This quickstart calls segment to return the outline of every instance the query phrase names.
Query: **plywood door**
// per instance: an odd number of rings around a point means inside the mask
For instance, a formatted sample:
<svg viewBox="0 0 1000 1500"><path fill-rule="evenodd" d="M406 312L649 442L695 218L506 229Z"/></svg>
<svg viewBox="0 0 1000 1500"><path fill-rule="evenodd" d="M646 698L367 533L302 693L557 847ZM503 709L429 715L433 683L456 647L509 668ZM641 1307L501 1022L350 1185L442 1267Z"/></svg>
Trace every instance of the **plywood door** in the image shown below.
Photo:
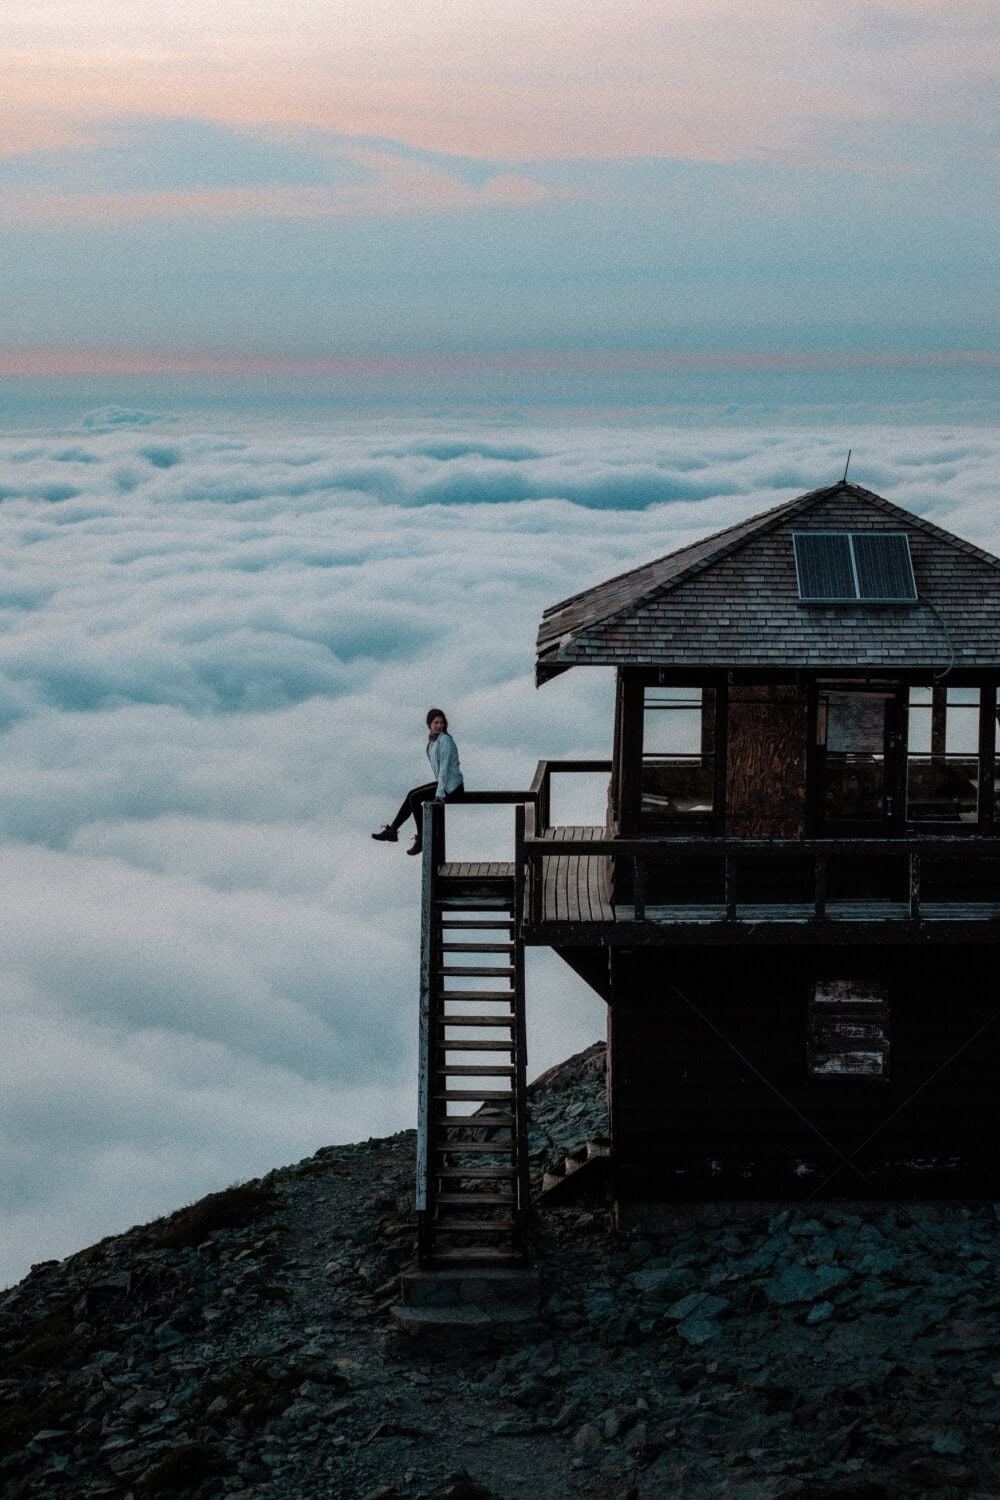
<svg viewBox="0 0 1000 1500"><path fill-rule="evenodd" d="M731 686L728 703L726 802L726 832L737 837L801 838L805 832L806 770L808 715L805 695L794 686Z"/></svg>

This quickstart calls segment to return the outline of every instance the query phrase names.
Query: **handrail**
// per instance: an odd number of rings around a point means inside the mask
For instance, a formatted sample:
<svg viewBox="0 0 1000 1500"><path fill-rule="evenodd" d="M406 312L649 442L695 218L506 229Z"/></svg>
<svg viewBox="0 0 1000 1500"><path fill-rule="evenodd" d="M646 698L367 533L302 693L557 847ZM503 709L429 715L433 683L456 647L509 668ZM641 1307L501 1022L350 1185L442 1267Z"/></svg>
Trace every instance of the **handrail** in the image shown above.
<svg viewBox="0 0 1000 1500"><path fill-rule="evenodd" d="M431 1041L434 1025L434 976L440 962L433 912L435 872L444 859L445 847L444 803L428 802L422 808L422 874L418 1065L418 1117L416 1163L416 1207L418 1222L418 1253L421 1259L425 1258L429 1242L428 1195L431 1148L430 1098L433 1082L431 1071Z"/></svg>
<svg viewBox="0 0 1000 1500"><path fill-rule="evenodd" d="M551 778L554 773L610 774L613 762L609 759L582 759L570 758L561 760L539 760L531 785L531 790L535 797L534 807L530 809L525 833L529 838L550 826L551 788Z"/></svg>
<svg viewBox="0 0 1000 1500"><path fill-rule="evenodd" d="M449 806L475 804L482 805L493 804L500 805L521 804L537 801L537 794L533 789L523 790L465 791L461 797L452 803L445 804Z"/></svg>
<svg viewBox="0 0 1000 1500"><path fill-rule="evenodd" d="M838 855L883 856L907 861L908 877L903 904L909 919L917 924L921 919L922 879L931 860L1000 860L1000 836L927 836L913 838L865 839L851 838L773 840L730 836L560 840L549 838L524 838L519 845L519 856L531 877L531 920L537 926L544 918L541 896L542 859L556 857L560 859L606 857L611 868L620 870L627 904L633 909L635 921L644 921L652 874L672 864L682 867L690 856L712 855L721 860L721 901L727 923L738 921L737 867L805 858L812 864L812 897L806 899L818 921L828 916L828 863Z"/></svg>
<svg viewBox="0 0 1000 1500"><path fill-rule="evenodd" d="M1000 855L1000 836L970 835L963 836L870 838L854 837L846 838L770 839L733 836L677 837L673 836L624 838L612 836L565 841L541 837L525 838L525 854L557 854L561 856L639 856L651 858L714 852L775 854L780 857L804 853L841 852L896 854L927 854L961 857L973 852Z"/></svg>
<svg viewBox="0 0 1000 1500"><path fill-rule="evenodd" d="M568 772L575 773L592 773L611 772L613 762L609 759L584 759L568 758L556 760L549 759L538 762L537 776L540 771L547 774Z"/></svg>

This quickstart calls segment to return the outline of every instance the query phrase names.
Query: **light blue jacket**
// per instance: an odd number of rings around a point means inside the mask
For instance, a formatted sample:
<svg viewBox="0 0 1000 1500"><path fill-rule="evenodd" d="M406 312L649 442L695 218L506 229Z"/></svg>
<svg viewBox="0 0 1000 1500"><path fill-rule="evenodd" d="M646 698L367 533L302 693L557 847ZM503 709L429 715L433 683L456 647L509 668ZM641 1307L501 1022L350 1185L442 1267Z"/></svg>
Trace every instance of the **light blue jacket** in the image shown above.
<svg viewBox="0 0 1000 1500"><path fill-rule="evenodd" d="M457 746L451 736L446 732L441 732L436 739L429 739L426 752L434 775L437 779L436 797L440 799L454 792L463 782Z"/></svg>

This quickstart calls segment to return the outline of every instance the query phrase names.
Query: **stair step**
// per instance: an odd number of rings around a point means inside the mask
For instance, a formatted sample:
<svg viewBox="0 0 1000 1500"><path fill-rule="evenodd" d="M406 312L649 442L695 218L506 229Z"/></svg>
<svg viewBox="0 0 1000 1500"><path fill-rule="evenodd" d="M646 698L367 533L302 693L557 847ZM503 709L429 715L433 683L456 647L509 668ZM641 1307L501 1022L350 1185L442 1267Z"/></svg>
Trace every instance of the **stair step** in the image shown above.
<svg viewBox="0 0 1000 1500"><path fill-rule="evenodd" d="M458 1076L465 1077L513 1077L515 1072L514 1066L503 1064L489 1065L483 1064L471 1065L452 1064L450 1065L436 1066L432 1069L435 1076L442 1077Z"/></svg>
<svg viewBox="0 0 1000 1500"><path fill-rule="evenodd" d="M437 970L438 976L445 977L459 976L472 977L502 977L514 979L515 969L511 966L455 965L453 966L443 966Z"/></svg>
<svg viewBox="0 0 1000 1500"><path fill-rule="evenodd" d="M436 1196L436 1204L441 1205L483 1207L512 1207L517 1206L513 1194L461 1193L442 1192Z"/></svg>
<svg viewBox="0 0 1000 1500"><path fill-rule="evenodd" d="M468 1127L480 1129L512 1129L514 1122L514 1115L495 1113L490 1115L460 1116L441 1114L434 1117L432 1123L439 1127ZM504 1147L509 1153L512 1148L512 1142L504 1142ZM452 1141L453 1146L462 1144Z"/></svg>
<svg viewBox="0 0 1000 1500"><path fill-rule="evenodd" d="M468 1247L464 1249L446 1249L434 1251L430 1259L430 1265L452 1264L467 1265L487 1264L497 1266L523 1264L523 1257L498 1247L485 1247Z"/></svg>
<svg viewBox="0 0 1000 1500"><path fill-rule="evenodd" d="M470 913L479 911L492 914L511 910L513 906L513 878L502 877L484 892L482 888L484 881L473 879L469 882L476 888L474 893L469 890L459 891L454 877L448 877L448 892L434 902L435 910L440 913L449 912Z"/></svg>
<svg viewBox="0 0 1000 1500"><path fill-rule="evenodd" d="M435 1218L434 1225L436 1232L460 1235L477 1235L509 1236L513 1227L509 1216L497 1219L473 1220L463 1219Z"/></svg>
<svg viewBox="0 0 1000 1500"><path fill-rule="evenodd" d="M513 1029L514 1023L514 1015L450 1014L436 1019L435 1024L439 1026L457 1026L504 1027L508 1029Z"/></svg>
<svg viewBox="0 0 1000 1500"><path fill-rule="evenodd" d="M441 946L441 952L508 953L513 951L514 945L510 943L493 943L485 942L444 942Z"/></svg>
<svg viewBox="0 0 1000 1500"><path fill-rule="evenodd" d="M514 919L500 920L464 920L442 919L440 923L441 927L460 931L464 929L471 930L497 930L502 929L511 930L514 926Z"/></svg>
<svg viewBox="0 0 1000 1500"><path fill-rule="evenodd" d="M436 1044L438 1050L448 1052L498 1052L510 1055L514 1049L513 1039L505 1041L496 1041L481 1039L469 1039L455 1040L441 1039Z"/></svg>
<svg viewBox="0 0 1000 1500"><path fill-rule="evenodd" d="M490 1001L497 1002L501 1001L509 1003L515 998L513 988L501 991L489 990L478 991L474 990L450 990L438 989L436 998L440 1001L458 1001L483 1002Z"/></svg>
<svg viewBox="0 0 1000 1500"><path fill-rule="evenodd" d="M508 1166L486 1167L474 1167L462 1166L451 1168L438 1167L434 1169L434 1175L440 1179L468 1178L473 1179L511 1178L516 1176L515 1168Z"/></svg>
<svg viewBox="0 0 1000 1500"><path fill-rule="evenodd" d="M423 1263L443 1268L491 1268L490 1273L525 1263L519 1241L520 1214L517 1122L521 1114L519 1043L521 947L515 909L513 865L497 876L458 876L449 865L434 872L430 894L433 949L429 1068L425 1072L430 1158ZM469 988L473 980L483 988Z"/></svg>
<svg viewBox="0 0 1000 1500"><path fill-rule="evenodd" d="M504 1154L510 1157L512 1142L480 1141L448 1141L435 1143L433 1149L438 1154ZM487 1169L472 1168L473 1173L481 1170L485 1175ZM436 1169L438 1175L444 1175L443 1169ZM456 1172L462 1172L463 1168L455 1168Z"/></svg>
<svg viewBox="0 0 1000 1500"><path fill-rule="evenodd" d="M509 1090L463 1089L461 1090L449 1090L433 1093L432 1098L439 1102L464 1102L487 1101L509 1102L513 1101L513 1093Z"/></svg>

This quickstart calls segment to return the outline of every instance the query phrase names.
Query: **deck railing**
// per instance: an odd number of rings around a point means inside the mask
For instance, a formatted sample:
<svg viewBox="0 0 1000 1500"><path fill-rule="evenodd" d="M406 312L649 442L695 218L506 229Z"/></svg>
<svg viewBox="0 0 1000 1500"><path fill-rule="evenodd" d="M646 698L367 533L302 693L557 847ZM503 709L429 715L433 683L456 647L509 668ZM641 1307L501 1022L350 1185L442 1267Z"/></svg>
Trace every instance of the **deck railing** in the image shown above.
<svg viewBox="0 0 1000 1500"><path fill-rule="evenodd" d="M738 916L740 880L752 870L757 879L796 863L810 866L800 904L811 906L814 919L825 918L829 901L828 878L831 867L851 860L864 862L867 870L875 859L898 860L906 873L905 891L898 898L910 919L920 919L927 864L962 860L968 868L994 862L1000 879L1000 838L924 837L908 839L761 839L717 837L597 838L559 842L547 837L525 838L523 848L529 893L529 920L536 924L544 921L542 861L555 855L570 859L601 857L614 863L616 888L630 891L629 905L637 921L645 920L651 884L671 872L680 877L697 866L703 871L715 858L720 900L727 920L735 921ZM864 891L840 892L840 900L865 899ZM951 897L936 895L935 900L969 901L971 897L965 892ZM784 903L779 898L772 901L775 908Z"/></svg>
<svg viewBox="0 0 1000 1500"><path fill-rule="evenodd" d="M526 837L532 838L542 835L551 825L551 779L554 774L611 774L612 761L601 759L539 760L531 785L532 805L526 809Z"/></svg>
<svg viewBox="0 0 1000 1500"><path fill-rule="evenodd" d="M545 923L543 863L546 858L604 860L620 914L637 921L645 920L657 884L665 877L683 881L689 872L715 869L708 878L718 891L714 904L727 921L736 921L749 898L741 893L751 875L754 885L799 864L796 906L810 908L813 919L824 919L832 903L873 900L863 878L879 860L892 869L892 904L899 916L919 921L924 900L945 904L1000 900L1000 837L974 834L915 834L910 837L774 839L727 836L652 835L624 838L608 833L588 838L576 830L572 839L561 839L551 820L552 777L567 774L610 774L609 759L540 760L528 790L467 793L460 804L513 804L515 813L513 860L518 923L536 927ZM428 805L425 826L432 846L431 863L436 868L445 862L445 807ZM943 863L964 863L962 878L928 898L928 873ZM754 891L756 908L789 904ZM853 892L843 872L852 866L863 873ZM992 896L985 893L987 884L998 888Z"/></svg>

